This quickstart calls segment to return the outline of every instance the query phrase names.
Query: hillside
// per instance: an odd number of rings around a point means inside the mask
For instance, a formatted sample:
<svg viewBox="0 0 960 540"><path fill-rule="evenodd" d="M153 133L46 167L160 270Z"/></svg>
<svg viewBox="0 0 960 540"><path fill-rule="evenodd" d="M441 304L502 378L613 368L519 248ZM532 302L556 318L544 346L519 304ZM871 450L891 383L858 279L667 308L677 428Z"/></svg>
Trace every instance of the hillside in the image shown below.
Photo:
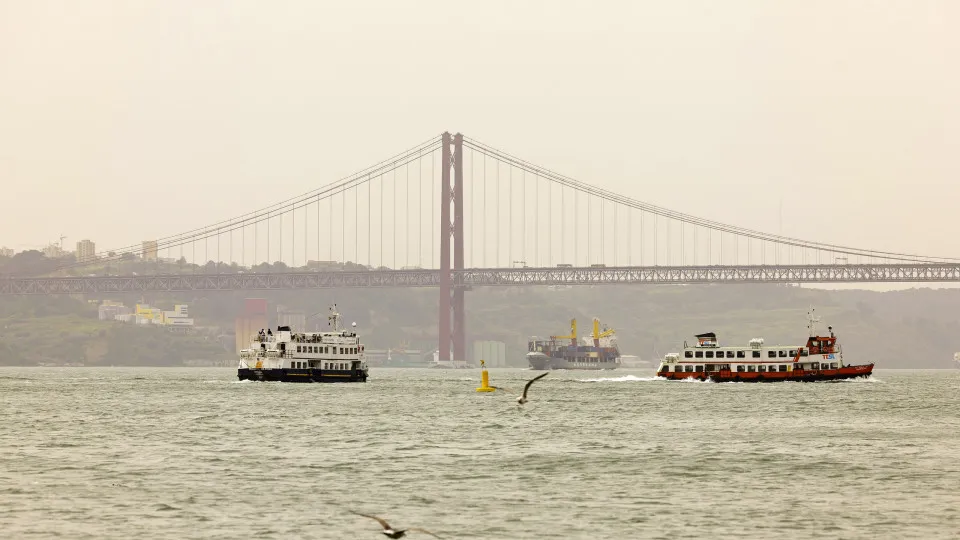
<svg viewBox="0 0 960 540"><path fill-rule="evenodd" d="M807 307L815 306L825 325L832 325L839 336L848 361L875 360L880 368L951 368L953 351L960 351L960 290L917 289L892 292L836 291L769 285L719 285L711 286L613 286L579 287L558 290L541 287L476 289L467 293L468 340L497 340L507 342L508 357L521 366L528 336L568 333L569 318L577 317L581 334L587 334L592 316L615 329L623 352L650 359L679 348L696 333L715 331L723 344L745 343L752 337L763 337L768 344L802 342L806 337L805 319ZM320 316L310 320L308 326L325 324L323 314L330 303L337 302L347 321L356 322L370 348L395 347L404 342L428 352L437 346L437 291L433 289L356 289L352 290L286 291L255 293L156 294L144 299L155 305L189 304L192 316L207 330L191 335L172 334L157 328L141 328L96 320L96 305L74 298L19 297L0 300L0 364L33 364L47 361L84 362L90 365L179 365L194 359L221 359L232 356L210 336L232 333L234 319L246 297L267 297L271 315L279 304ZM141 298L110 296L131 305Z"/></svg>

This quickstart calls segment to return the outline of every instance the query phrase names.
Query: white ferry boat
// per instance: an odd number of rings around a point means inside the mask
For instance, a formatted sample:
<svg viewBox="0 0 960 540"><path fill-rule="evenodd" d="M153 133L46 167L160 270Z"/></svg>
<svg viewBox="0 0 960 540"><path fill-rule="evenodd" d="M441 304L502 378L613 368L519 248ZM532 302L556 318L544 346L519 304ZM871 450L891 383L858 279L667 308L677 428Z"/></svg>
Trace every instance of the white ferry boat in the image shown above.
<svg viewBox="0 0 960 540"><path fill-rule="evenodd" d="M250 348L241 350L237 377L241 380L296 382L365 382L368 376L364 347L355 331L347 331L340 328L341 317L334 304L328 317L332 330L325 332L293 332L289 326L278 326L276 334L271 330L261 331L252 343Z"/></svg>
<svg viewBox="0 0 960 540"><path fill-rule="evenodd" d="M838 380L871 376L874 364L852 365L844 363L842 351L832 327L828 327L829 336L819 336L814 326L820 320L813 316L812 310L808 314L809 337L805 345L765 345L762 338L751 339L747 346L721 347L715 334L711 332L697 335L698 343L689 347L685 342L682 354L672 353L665 355L657 371L658 376L673 380L687 379L710 380L717 382L772 382L789 381L808 382Z"/></svg>

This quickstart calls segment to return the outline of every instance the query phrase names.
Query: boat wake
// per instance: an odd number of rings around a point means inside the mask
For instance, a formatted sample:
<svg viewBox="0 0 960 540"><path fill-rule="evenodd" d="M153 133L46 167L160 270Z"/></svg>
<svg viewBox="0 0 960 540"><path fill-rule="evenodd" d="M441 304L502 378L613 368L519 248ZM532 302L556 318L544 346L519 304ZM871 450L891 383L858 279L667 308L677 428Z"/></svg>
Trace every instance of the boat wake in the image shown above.
<svg viewBox="0 0 960 540"><path fill-rule="evenodd" d="M606 378L582 379L578 382L641 382L664 381L667 379L659 377L638 377L634 375L626 375L626 376Z"/></svg>
<svg viewBox="0 0 960 540"><path fill-rule="evenodd" d="M831 382L850 384L865 384L869 383L882 384L885 382L872 376L865 378L860 378L846 379L834 381L828 381Z"/></svg>

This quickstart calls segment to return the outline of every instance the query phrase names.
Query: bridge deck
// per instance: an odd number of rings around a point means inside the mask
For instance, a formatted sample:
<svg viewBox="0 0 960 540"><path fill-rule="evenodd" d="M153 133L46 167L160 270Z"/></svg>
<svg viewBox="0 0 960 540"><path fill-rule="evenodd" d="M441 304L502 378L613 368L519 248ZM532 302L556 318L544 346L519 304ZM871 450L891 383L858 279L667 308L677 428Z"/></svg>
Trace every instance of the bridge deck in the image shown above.
<svg viewBox="0 0 960 540"><path fill-rule="evenodd" d="M643 284L774 283L807 283L960 282L960 263L918 263L912 264L809 265L779 266L731 266L669 267L665 266L627 267L500 268L470 269L452 272L454 286L478 287L491 286ZM62 277L30 278L0 277L0 295L103 294L148 291L195 291L274 290L375 287L438 287L440 283L440 270L413 269L342 272L312 272L156 275L98 277Z"/></svg>

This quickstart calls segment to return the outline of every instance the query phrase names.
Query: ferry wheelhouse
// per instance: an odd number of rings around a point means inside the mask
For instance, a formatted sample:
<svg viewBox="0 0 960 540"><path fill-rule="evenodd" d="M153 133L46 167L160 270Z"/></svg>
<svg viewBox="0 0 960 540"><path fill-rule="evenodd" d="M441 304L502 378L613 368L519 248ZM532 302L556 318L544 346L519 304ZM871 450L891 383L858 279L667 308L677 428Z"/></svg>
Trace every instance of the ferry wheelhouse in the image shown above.
<svg viewBox="0 0 960 540"><path fill-rule="evenodd" d="M293 332L289 326L278 326L275 334L272 330L261 331L251 344L250 348L241 350L237 377L241 380L296 382L365 382L368 375L364 347L355 331L348 331L340 328L341 317L334 304L330 309L328 319L333 331L321 332Z"/></svg>
<svg viewBox="0 0 960 540"><path fill-rule="evenodd" d="M668 353L661 362L657 372L658 376L673 380L687 379L706 380L717 382L771 382L788 381L809 382L839 380L871 376L874 364L852 365L844 363L842 351L832 327L828 327L829 335L822 336L817 333L815 326L819 319L813 316L812 310L808 314L809 337L805 345L765 345L762 338L751 339L747 346L721 346L713 332L696 335L697 343L689 347L685 341L682 353Z"/></svg>

